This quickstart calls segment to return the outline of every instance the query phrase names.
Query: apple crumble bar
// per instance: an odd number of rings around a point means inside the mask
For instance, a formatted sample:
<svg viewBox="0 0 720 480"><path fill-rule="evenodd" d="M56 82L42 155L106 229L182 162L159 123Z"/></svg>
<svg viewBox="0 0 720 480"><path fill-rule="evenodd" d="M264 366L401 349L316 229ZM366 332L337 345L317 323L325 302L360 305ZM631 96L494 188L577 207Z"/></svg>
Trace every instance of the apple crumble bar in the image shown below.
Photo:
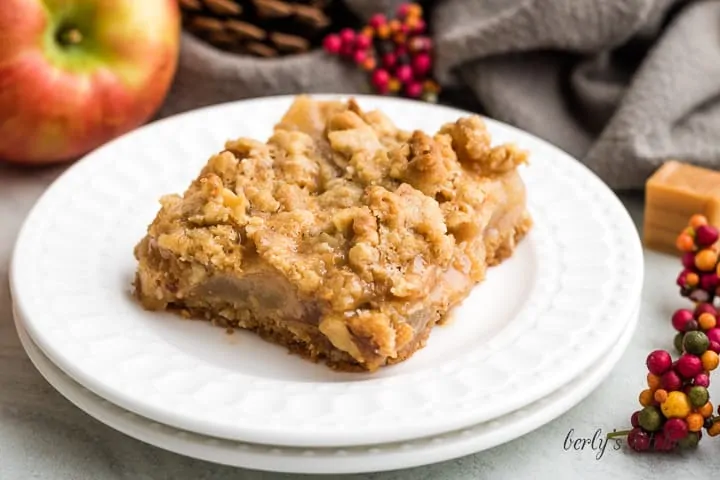
<svg viewBox="0 0 720 480"><path fill-rule="evenodd" d="M431 329L483 279L487 268L508 257L532 224L525 203L525 187L516 169L528 155L512 145L493 146L483 121L475 115L444 125L435 135L399 129L380 111L363 111L355 101L317 101L302 95L289 108L266 143L244 138L226 142L225 149L212 157L184 194L162 197L161 209L134 251L139 264L134 285L137 296L147 310L173 310L229 328L245 328L304 356L342 370L371 370L406 359L424 345Z"/></svg>

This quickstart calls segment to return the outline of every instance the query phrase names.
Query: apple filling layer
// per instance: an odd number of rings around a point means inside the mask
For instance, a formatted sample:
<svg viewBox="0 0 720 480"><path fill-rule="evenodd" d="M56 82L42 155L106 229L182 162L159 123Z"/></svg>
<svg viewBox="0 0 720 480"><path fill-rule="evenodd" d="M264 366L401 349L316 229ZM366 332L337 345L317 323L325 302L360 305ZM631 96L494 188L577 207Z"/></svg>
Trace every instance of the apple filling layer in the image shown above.
<svg viewBox="0 0 720 480"><path fill-rule="evenodd" d="M137 296L148 310L171 309L227 327L248 329L291 350L343 370L370 370L405 359L424 345L432 326L443 321L448 313L484 277L486 268L507 258L532 223L525 207L525 188L515 168L526 161L526 154L511 145L492 146L482 119L473 115L444 126L435 135L399 130L382 112L363 112L355 102L322 102L299 96L265 143L243 138L228 142L222 152L213 156L183 196L171 195L162 198L162 208L134 252L139 262L135 285Z"/></svg>

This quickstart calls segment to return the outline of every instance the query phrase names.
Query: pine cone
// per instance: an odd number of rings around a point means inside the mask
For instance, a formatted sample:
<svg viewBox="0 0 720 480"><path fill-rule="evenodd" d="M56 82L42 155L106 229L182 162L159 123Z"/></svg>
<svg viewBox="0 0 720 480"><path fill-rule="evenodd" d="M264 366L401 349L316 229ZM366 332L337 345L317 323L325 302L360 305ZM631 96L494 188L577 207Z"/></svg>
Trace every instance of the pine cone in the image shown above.
<svg viewBox="0 0 720 480"><path fill-rule="evenodd" d="M221 49L238 53L262 57L274 57L305 52L320 45L322 39L329 31L353 25L355 20L340 0L307 0L303 1L283 0L178 0L183 14L183 26L187 31Z"/></svg>

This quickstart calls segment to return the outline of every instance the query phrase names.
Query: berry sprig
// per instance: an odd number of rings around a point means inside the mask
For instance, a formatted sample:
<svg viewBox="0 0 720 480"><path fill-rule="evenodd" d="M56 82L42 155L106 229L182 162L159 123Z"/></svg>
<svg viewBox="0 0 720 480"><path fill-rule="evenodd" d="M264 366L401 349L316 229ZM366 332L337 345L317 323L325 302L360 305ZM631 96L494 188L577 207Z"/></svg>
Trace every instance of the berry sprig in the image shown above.
<svg viewBox="0 0 720 480"><path fill-rule="evenodd" d="M718 328L718 311L712 304L703 302L697 304L694 310L684 309L679 309L675 311L672 317L672 326L678 331L674 339L674 346L680 354L683 350L683 345L688 337L690 342L696 341L699 337L698 332L703 333L709 342L708 348L716 353L720 353L720 328Z"/></svg>
<svg viewBox="0 0 720 480"><path fill-rule="evenodd" d="M376 93L387 95L401 95L412 98L420 98L434 103L441 88L431 77L432 67L432 41L427 34L427 26L424 20L422 7L415 3L404 3L398 9L395 18L387 19L382 13L372 16L367 25L357 32L348 28L326 36L322 45L326 52L352 62L367 72L370 84Z"/></svg>
<svg viewBox="0 0 720 480"><path fill-rule="evenodd" d="M651 451L665 452L696 447L702 437L703 429L710 436L720 435L720 407L717 416L713 416L714 409L709 397L710 373L720 365L720 331L718 319L720 314L713 304L713 300L720 295L718 276L718 229L708 224L706 216L694 215L690 220L688 226L678 237L676 246L683 253L682 262L684 268L677 280L681 295L695 302L694 309L678 309L672 316L672 325L677 332L673 343L680 356L673 362L671 354L665 350L655 350L646 359L648 388L641 392L638 400L642 408L631 415L632 430L610 433L608 437L613 438L626 435L629 447L638 452Z"/></svg>
<svg viewBox="0 0 720 480"><path fill-rule="evenodd" d="M685 351L677 361L673 362L670 353L664 350L656 350L648 356L646 362L649 372L647 376L648 387L639 394L639 402L643 409L633 413L631 417L632 430L628 432L627 444L636 451L668 451L677 448L691 448L697 445L702 436L702 430L713 426L713 406L709 399L709 372L718 367L718 354L708 349L709 342L703 332L695 332L697 340L688 341L685 347Z"/></svg>
<svg viewBox="0 0 720 480"><path fill-rule="evenodd" d="M702 215L693 215L686 229L677 237L676 246L683 254L682 259L683 269L677 279L677 284L680 288L681 295L690 299L695 302L713 302L714 298L720 293L720 271L718 270L719 254L717 242L718 238L718 230L707 223L707 218Z"/></svg>

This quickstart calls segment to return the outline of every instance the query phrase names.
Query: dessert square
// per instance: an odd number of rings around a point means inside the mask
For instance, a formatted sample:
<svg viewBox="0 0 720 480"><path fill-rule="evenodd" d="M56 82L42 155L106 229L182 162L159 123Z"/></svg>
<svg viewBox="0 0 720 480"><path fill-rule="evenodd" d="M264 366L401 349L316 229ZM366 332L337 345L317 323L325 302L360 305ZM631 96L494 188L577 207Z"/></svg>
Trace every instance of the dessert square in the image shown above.
<svg viewBox="0 0 720 480"><path fill-rule="evenodd" d="M433 326L444 321L450 311L485 277L486 269L507 258L533 224L526 208L526 191L516 168L527 161L527 153L511 145L492 146L490 136L480 116L469 116L443 126L436 134L398 129L381 111L363 111L355 101L319 101L300 95L282 117L267 142L244 138L226 142L225 149L212 157L183 195L167 195L161 199L161 209L134 251L138 262L135 287L137 297L148 310L173 310L186 317L205 319L223 327L247 329L300 355L345 371L370 371L405 360L424 345Z"/></svg>

